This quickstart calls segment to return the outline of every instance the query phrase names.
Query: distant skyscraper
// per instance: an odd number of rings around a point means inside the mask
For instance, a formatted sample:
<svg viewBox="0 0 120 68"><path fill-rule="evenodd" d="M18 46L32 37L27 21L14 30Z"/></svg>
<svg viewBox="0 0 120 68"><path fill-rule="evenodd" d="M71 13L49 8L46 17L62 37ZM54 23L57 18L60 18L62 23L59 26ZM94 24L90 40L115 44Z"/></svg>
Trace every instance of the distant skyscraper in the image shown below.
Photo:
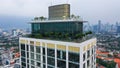
<svg viewBox="0 0 120 68"><path fill-rule="evenodd" d="M99 20L98 23L98 33L102 32L101 31L101 29L102 23L101 25L101 20Z"/></svg>
<svg viewBox="0 0 120 68"><path fill-rule="evenodd" d="M97 27L99 26L95 25L93 26L93 30L95 33L98 32L98 28Z"/></svg>
<svg viewBox="0 0 120 68"><path fill-rule="evenodd" d="M120 25L118 25L117 28L117 33L120 33Z"/></svg>
<svg viewBox="0 0 120 68"><path fill-rule="evenodd" d="M59 20L68 19L70 16L70 4L61 4L59 5L50 6L49 9L49 19L52 20Z"/></svg>

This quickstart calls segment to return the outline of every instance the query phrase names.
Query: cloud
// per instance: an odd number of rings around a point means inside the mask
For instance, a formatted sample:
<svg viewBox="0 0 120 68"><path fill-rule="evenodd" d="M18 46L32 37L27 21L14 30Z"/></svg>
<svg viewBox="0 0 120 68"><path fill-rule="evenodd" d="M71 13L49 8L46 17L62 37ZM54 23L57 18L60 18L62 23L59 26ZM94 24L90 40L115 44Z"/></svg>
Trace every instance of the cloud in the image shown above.
<svg viewBox="0 0 120 68"><path fill-rule="evenodd" d="M7 15L22 16L28 16L32 17L37 16L46 16L47 18L48 14L48 6L57 4L66 3L70 3L71 5L71 13L82 16L84 18L87 20L92 22L94 19L94 23L96 19L97 20L101 19L106 20L111 22L112 21L120 21L120 14L119 16L120 8L120 0L0 0L0 15Z"/></svg>
<svg viewBox="0 0 120 68"><path fill-rule="evenodd" d="M47 7L48 6L49 6L48 2L46 0L46 3L42 3L44 2L40 0L0 0L0 11L1 9L0 14L7 15L11 15L26 16L31 16L42 15L46 15L47 13L47 9L46 11Z"/></svg>

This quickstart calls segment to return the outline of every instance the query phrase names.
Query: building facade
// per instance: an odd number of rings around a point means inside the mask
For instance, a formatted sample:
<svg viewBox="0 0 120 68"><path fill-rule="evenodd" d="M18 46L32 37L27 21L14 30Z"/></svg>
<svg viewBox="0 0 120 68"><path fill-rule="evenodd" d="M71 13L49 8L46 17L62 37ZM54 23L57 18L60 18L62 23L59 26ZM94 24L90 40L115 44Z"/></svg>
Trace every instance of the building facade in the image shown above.
<svg viewBox="0 0 120 68"><path fill-rule="evenodd" d="M79 37L83 35L83 20L69 20L71 19L62 20L63 16L68 17L69 17L70 13L70 5L68 4L63 4L61 5L50 6L49 9L49 18L50 20L41 21L39 20L31 21L30 24L31 22L32 31L32 35L39 35L43 33L50 32L55 32L63 34L62 36L59 37L58 33L56 36L59 41L57 41L55 40L55 36L51 37L52 36L45 37L44 34L41 36L43 36L42 39L38 39L34 37L32 38L23 37L19 38L19 44L21 56L20 59L21 68L96 68L96 38L93 38L87 39L83 41L81 37ZM75 42L76 38L71 38L72 36L75 37L77 37L77 41L79 40L79 44L78 42ZM73 35L67 36L67 40L66 37L67 34L71 34ZM59 38L64 37L61 39ZM64 35L65 32L66 35ZM70 41L71 40L72 40L74 41ZM65 42L68 41L70 42ZM47 40L48 39L50 40Z"/></svg>
<svg viewBox="0 0 120 68"><path fill-rule="evenodd" d="M55 20L51 21L34 21L30 22L31 24L32 30L32 34L35 34L42 33L40 34L48 32L49 33L50 32L54 32L67 33L73 34L74 32L74 34L77 33L82 33L83 31L83 22L84 22L86 21L81 21L67 20L60 20L54 21Z"/></svg>
<svg viewBox="0 0 120 68"><path fill-rule="evenodd" d="M96 49L96 38L93 38L86 41L80 43L68 42L59 41L51 40L38 39L30 38L20 38L19 42L20 42L19 46L20 44L21 60L20 58L21 62L20 61L22 68L96 68L96 51L95 53Z"/></svg>
<svg viewBox="0 0 120 68"><path fill-rule="evenodd" d="M49 14L49 19L52 20L58 20L69 19L70 15L70 4L61 4L59 5L49 6L49 12L48 10Z"/></svg>

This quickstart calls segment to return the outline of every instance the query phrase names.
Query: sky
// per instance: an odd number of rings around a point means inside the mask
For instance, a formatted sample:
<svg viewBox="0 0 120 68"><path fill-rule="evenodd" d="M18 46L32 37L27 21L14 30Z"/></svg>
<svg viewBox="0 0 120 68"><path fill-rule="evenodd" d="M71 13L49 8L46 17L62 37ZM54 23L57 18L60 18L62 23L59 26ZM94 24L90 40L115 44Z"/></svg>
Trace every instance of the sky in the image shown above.
<svg viewBox="0 0 120 68"><path fill-rule="evenodd" d="M103 24L104 23L108 23L115 24L116 22L120 22L120 0L0 0L0 27L6 26L6 24L8 28L15 28L13 27L17 28L17 25L18 27L20 23L21 27L23 23L23 27L25 27L29 21L33 18L37 16L43 16L48 17L48 6L59 4L67 3L71 4L71 14L78 15L82 17L85 21L89 21L90 24L97 24L98 20L101 20ZM9 22L9 27L8 25Z"/></svg>

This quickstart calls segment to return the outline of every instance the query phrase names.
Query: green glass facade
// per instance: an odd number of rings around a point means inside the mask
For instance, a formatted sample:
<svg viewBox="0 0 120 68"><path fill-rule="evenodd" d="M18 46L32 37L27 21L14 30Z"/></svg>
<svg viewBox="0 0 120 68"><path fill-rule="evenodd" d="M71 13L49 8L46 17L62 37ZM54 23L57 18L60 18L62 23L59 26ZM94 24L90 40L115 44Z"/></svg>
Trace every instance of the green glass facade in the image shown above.
<svg viewBox="0 0 120 68"><path fill-rule="evenodd" d="M83 23L81 22L73 21L70 21L66 22L50 22L46 23L48 22L42 23L32 23L32 34L36 34L48 32L54 32L67 33L75 34L76 33L82 33L83 27Z"/></svg>

